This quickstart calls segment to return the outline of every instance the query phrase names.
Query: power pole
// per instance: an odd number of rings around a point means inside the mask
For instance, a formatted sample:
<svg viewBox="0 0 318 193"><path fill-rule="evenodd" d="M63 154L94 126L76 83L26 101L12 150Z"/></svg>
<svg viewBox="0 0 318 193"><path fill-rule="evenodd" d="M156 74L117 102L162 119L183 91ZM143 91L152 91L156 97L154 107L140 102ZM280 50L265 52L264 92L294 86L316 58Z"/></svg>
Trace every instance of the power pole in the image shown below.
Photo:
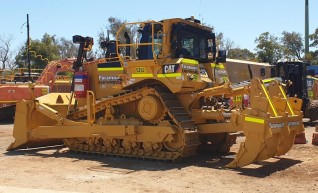
<svg viewBox="0 0 318 193"><path fill-rule="evenodd" d="M30 56L30 49L29 51L30 47L30 37L29 33L30 29L29 22L29 14L27 14L27 52L28 68L28 78L30 82L31 80L31 71Z"/></svg>
<svg viewBox="0 0 318 193"><path fill-rule="evenodd" d="M308 1L310 0L305 0L305 54L309 53L309 10Z"/></svg>

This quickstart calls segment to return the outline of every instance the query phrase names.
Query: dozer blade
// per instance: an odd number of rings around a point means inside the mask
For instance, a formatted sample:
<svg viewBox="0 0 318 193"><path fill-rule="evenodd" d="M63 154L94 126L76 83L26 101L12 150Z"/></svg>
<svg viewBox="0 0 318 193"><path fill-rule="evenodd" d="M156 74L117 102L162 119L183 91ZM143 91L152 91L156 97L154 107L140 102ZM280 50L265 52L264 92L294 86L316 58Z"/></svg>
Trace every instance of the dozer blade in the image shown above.
<svg viewBox="0 0 318 193"><path fill-rule="evenodd" d="M49 118L38 111L36 107L36 102L31 100L27 101L26 100L22 100L17 103L16 107L15 118L14 123L13 136L15 140L7 149L7 151L10 151L18 149L31 148L63 144L62 139L35 139L30 137L33 129L40 125L54 125L57 121Z"/></svg>
<svg viewBox="0 0 318 193"><path fill-rule="evenodd" d="M42 139L37 139L39 140L20 141L16 141L10 144L10 146L5 150L7 151L11 151L21 149L27 149L32 148L45 147L58 145L62 145L63 143L63 141L58 139L48 139L46 140Z"/></svg>

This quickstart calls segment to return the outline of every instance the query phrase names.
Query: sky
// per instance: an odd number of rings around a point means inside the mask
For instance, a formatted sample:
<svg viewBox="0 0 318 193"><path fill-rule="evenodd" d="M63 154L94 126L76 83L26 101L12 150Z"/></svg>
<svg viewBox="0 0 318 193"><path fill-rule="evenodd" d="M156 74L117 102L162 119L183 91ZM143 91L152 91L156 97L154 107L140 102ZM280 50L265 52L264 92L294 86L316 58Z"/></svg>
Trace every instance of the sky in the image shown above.
<svg viewBox="0 0 318 193"><path fill-rule="evenodd" d="M112 16L129 22L150 20L149 19L158 21L163 19L174 18L187 18L192 16L215 28L216 33L223 32L225 38L232 40L238 48L246 48L254 52L256 47L255 40L261 34L267 31L280 38L283 31L302 33L300 34L304 35L304 25L305 0L193 0L155 0L150 1L142 0L138 1L124 0L111 1L101 0L0 0L1 9L0 14L0 36L6 36L13 35L12 48L17 51L23 45L27 38L26 15L29 14L30 26L30 35L32 39L41 39L45 33L69 39L74 35L90 36L96 39L99 31L107 28L107 19ZM318 0L309 0L309 17L310 21L309 34L313 33L318 26ZM95 41L95 45L99 44Z"/></svg>

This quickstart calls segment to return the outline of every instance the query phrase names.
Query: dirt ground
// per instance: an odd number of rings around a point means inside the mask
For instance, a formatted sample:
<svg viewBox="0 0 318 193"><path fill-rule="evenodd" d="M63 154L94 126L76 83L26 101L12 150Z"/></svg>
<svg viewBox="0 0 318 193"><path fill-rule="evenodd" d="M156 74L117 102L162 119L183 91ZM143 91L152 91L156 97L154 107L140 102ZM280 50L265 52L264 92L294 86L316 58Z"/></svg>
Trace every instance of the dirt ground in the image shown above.
<svg viewBox="0 0 318 193"><path fill-rule="evenodd" d="M94 155L78 154L69 152L67 148L61 146L42 149L10 152L5 151L6 147L12 142L12 123L1 123L0 128L0 192L26 192L39 193L46 192L50 193L63 192L158 192L164 193L169 192L270 192L318 192L318 146L311 145L311 137L315 127L306 127L306 136L308 144L294 145L291 151L286 155L250 165L239 169L228 169L223 167L233 159L234 154L218 155L203 154L174 163L171 163L113 157L102 157ZM236 150L239 145L234 145L231 150Z"/></svg>

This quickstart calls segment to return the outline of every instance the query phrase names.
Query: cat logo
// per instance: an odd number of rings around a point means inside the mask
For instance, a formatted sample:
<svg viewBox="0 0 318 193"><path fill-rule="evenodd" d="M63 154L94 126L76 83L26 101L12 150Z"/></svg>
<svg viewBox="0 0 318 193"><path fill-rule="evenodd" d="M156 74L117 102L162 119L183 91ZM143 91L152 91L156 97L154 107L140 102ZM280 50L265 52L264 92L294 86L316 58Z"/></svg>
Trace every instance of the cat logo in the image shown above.
<svg viewBox="0 0 318 193"><path fill-rule="evenodd" d="M163 68L163 72L164 74L173 73L177 72L179 67L179 64L171 64L169 65L164 65Z"/></svg>

